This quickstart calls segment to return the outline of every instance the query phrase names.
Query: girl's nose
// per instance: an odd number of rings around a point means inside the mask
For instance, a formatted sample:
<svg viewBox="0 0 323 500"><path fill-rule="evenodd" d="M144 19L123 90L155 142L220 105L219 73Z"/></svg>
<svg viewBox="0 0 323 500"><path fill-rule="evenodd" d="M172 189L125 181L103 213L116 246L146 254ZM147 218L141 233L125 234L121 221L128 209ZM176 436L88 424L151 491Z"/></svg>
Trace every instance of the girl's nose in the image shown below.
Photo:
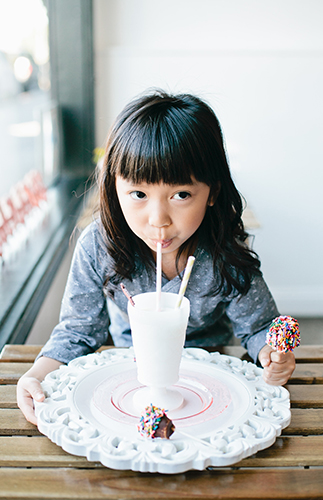
<svg viewBox="0 0 323 500"><path fill-rule="evenodd" d="M164 209L159 205L153 208L154 207L152 207L149 214L149 223L151 226L160 228L169 226L171 223L171 219L169 215L165 209Z"/></svg>

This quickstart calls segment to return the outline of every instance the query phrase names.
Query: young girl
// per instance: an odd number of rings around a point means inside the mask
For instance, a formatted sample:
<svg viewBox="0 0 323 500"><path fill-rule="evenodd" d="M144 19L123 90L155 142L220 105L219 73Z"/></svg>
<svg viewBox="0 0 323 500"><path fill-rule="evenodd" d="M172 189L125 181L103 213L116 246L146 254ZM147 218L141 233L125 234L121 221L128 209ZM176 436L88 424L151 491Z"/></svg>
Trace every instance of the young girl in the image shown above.
<svg viewBox="0 0 323 500"><path fill-rule="evenodd" d="M62 304L60 321L32 367L19 381L17 392L18 405L30 422L36 423L32 399L42 401L44 397L40 384L46 374L74 358L94 351L107 341L108 327L116 346L131 346L131 337L127 313L127 300L120 287L121 281L132 295L156 290L155 264L157 241L162 243L162 291L178 293L182 275L188 256L194 254L196 259L186 292L191 308L185 346L220 346L228 343L233 332L254 360L264 366L264 380L273 385L285 384L295 368L294 355L274 352L265 342L266 332L271 322L279 313L260 271L260 263L255 253L247 246L247 237L241 217L243 211L241 198L231 178L219 123L214 113L206 103L191 95L169 95L163 92L156 92L129 103L118 117L109 135L103 165L99 175L100 217L88 226L78 240L71 267Z"/></svg>

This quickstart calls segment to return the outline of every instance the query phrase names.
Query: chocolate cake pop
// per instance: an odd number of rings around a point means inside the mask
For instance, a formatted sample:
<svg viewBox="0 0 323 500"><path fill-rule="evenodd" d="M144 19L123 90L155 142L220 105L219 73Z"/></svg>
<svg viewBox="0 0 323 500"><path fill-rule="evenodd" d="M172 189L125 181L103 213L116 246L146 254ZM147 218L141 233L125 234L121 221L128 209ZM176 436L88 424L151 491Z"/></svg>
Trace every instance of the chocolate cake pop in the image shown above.
<svg viewBox="0 0 323 500"><path fill-rule="evenodd" d="M169 419L164 410L155 406L151 404L145 408L141 415L139 424L138 425L138 430L142 436L154 439L159 437L168 439L173 433L175 429L175 427L171 419Z"/></svg>

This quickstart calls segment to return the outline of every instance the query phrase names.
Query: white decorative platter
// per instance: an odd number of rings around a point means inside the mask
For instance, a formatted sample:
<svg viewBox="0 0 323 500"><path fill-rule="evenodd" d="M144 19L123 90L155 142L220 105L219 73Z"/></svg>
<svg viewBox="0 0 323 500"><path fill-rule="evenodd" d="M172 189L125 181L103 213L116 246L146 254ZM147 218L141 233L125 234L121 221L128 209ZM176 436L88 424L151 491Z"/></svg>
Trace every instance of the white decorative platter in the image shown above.
<svg viewBox="0 0 323 500"><path fill-rule="evenodd" d="M291 416L289 394L284 387L267 385L262 378L262 369L253 364L234 357L213 353L197 348L187 348L183 350L179 380L175 387L184 396L184 403L181 408L167 413L175 425L175 433L168 439L152 439L141 437L137 429L141 411L133 406L133 394L142 387L136 377L136 365L132 348L122 349L107 350L78 358L48 374L42 384L46 397L43 403L35 403L39 430L66 451L72 454L85 457L90 461L99 461L106 467L123 470L128 469L142 472L181 473L191 469L202 470L210 466L226 466L235 464L246 457L272 445L285 427L289 425Z"/></svg>

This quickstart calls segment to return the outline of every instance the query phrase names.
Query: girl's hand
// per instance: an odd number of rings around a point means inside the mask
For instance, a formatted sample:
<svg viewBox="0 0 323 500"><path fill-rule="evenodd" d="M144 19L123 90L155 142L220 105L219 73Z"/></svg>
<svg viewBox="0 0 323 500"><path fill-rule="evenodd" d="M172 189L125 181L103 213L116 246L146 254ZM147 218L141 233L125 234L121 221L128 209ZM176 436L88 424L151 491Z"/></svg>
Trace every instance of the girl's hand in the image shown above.
<svg viewBox="0 0 323 500"><path fill-rule="evenodd" d="M284 385L288 380L292 374L295 368L295 357L293 353L288 351L286 353L274 351L270 346L266 345L260 350L258 357L259 361L264 369L263 378L265 382L271 385Z"/></svg>
<svg viewBox="0 0 323 500"><path fill-rule="evenodd" d="M33 400L40 402L44 401L45 397L41 387L40 382L37 378L29 376L26 374L18 381L17 390L17 402L18 406L24 414L26 419L33 424L37 425L37 419L34 412L34 407Z"/></svg>
<svg viewBox="0 0 323 500"><path fill-rule="evenodd" d="M62 363L54 359L43 356L38 359L34 364L19 380L17 386L17 403L27 420L33 424L37 425L37 419L35 415L33 400L40 402L44 401L45 397L40 384L47 374L59 368Z"/></svg>

